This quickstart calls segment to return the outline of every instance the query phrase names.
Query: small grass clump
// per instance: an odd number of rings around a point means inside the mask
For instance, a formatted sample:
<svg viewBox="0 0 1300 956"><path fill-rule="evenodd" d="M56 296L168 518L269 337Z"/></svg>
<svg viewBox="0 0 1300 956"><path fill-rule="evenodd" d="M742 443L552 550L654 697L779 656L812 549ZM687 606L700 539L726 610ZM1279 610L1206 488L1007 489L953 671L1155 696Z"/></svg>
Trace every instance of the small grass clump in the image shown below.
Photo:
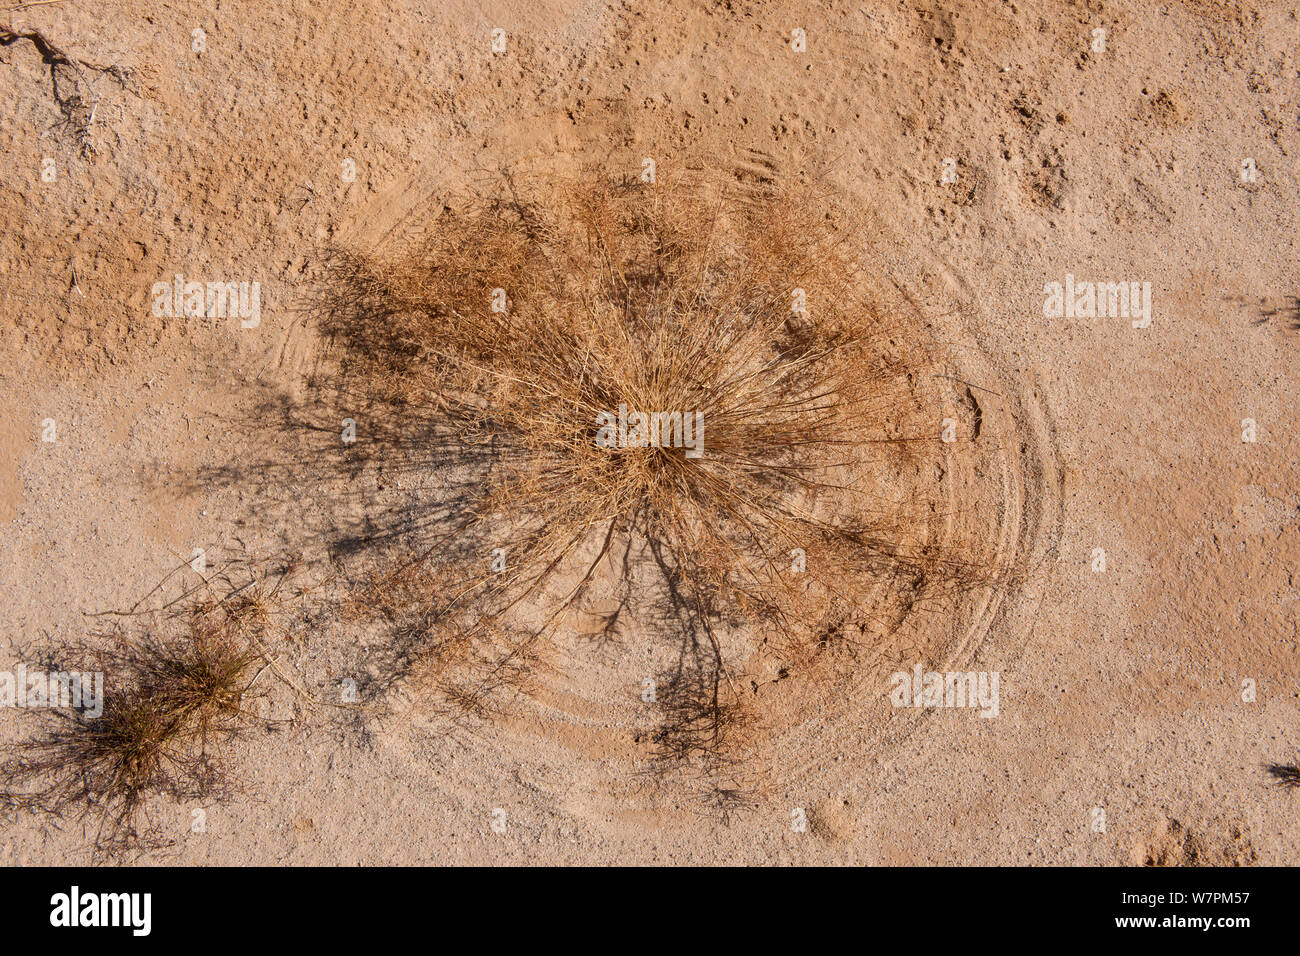
<svg viewBox="0 0 1300 956"><path fill-rule="evenodd" d="M165 638L150 630L134 637L120 630L105 636L112 643L92 654L93 668L104 675L102 713L95 717L86 710L59 710L42 712L47 724L39 735L22 743L0 766L6 789L0 799L7 808L96 820L96 850L111 853L170 843L144 814L149 797L160 794L178 798L221 799L229 789L215 747L238 733L247 715L245 703L260 657L241 636L236 607L221 603L186 611L182 635Z"/></svg>
<svg viewBox="0 0 1300 956"><path fill-rule="evenodd" d="M1277 785L1290 789L1300 788L1300 763L1286 764L1274 763L1266 766L1266 771L1273 779Z"/></svg>

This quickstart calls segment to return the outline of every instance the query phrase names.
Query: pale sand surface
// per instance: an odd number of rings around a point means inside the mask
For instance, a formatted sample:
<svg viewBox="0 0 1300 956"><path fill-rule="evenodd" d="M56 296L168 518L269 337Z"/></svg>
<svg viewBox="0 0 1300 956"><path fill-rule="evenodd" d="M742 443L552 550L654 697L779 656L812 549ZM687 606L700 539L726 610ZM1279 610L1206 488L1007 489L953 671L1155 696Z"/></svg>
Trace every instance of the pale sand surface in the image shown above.
<svg viewBox="0 0 1300 956"><path fill-rule="evenodd" d="M964 710L881 714L882 686L844 674L832 693L807 680L763 702L769 727L754 765L737 773L756 793L748 808L721 816L688 789L639 775L639 645L595 648L577 632L561 638L535 689L510 715L447 732L423 719L350 722L300 711L294 724L250 731L231 757L242 791L228 803L206 805L206 833L189 832L194 805L158 800L153 812L180 842L146 860L225 864L684 862L935 864L1295 863L1300 857L1296 794L1270 784L1262 766L1300 757L1297 415L1297 198L1300 20L1287 2L748 3L444 2L111 3L74 0L0 14L0 24L38 30L73 56L134 71L126 88L91 70L93 157L61 130L48 69L30 42L0 47L0 87L9 106L0 134L0 583L0 668L29 662L87 632L87 613L132 606L199 546L215 560L299 549L331 501L263 496L258 481L205 481L211 470L265 455L276 437L247 424L268 397L301 400L322 348L300 308L332 243L370 249L504 166L545 173L706 163L755 182L812 169L880 226L864 252L897 279L949 351L950 368L986 388L986 454L965 478L992 503L978 513L1030 573L958 625L938 614L926 627L966 629L948 644L963 668L1000 673L999 718ZM152 316L150 287L175 275L261 281L261 326ZM1153 322L1145 329L1120 318L1044 318L1043 285L1068 275L1152 284ZM380 637L327 627L283 651L285 664L311 689L376 674ZM82 862L90 847L84 827L25 817L0 829L0 859L7 863ZM0 740L19 740L25 723L3 710ZM291 694L267 700L278 718L295 713ZM492 28L506 30L506 53L492 54ZM40 441L45 418L58 422L58 442ZM945 157L956 159L957 183L941 183ZM55 159L57 180L41 181L42 158ZM1241 441L1244 418L1257 422L1257 442ZM806 30L807 50L791 50L792 29ZM506 810L506 833L493 832L493 808Z"/></svg>

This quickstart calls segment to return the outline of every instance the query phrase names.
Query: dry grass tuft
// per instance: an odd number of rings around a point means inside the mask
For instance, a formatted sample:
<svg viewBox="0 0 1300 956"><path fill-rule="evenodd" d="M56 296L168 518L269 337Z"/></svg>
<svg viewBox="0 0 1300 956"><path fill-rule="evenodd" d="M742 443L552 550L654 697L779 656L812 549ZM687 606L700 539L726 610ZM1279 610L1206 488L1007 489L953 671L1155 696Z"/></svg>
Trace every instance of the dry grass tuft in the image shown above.
<svg viewBox="0 0 1300 956"><path fill-rule="evenodd" d="M179 799L222 799L230 791L214 747L236 735L247 717L245 705L261 655L250 648L245 630L256 622L242 599L193 607L182 613L179 635L167 636L161 624L123 626L104 636L112 644L87 656L90 664L79 669L103 673L103 710L98 717L80 709L43 711L46 726L40 735L21 744L0 766L7 790L0 792L0 803L10 809L95 820L97 852L113 854L171 843L147 820L146 805L151 796L160 794Z"/></svg>
<svg viewBox="0 0 1300 956"><path fill-rule="evenodd" d="M1300 764L1285 764L1275 763L1266 766L1266 771L1278 786L1291 789L1300 788Z"/></svg>
<svg viewBox="0 0 1300 956"><path fill-rule="evenodd" d="M912 378L927 364L923 348L883 312L844 238L854 232L830 202L807 191L743 200L723 185L508 182L499 195L442 213L423 239L381 259L341 254L321 312L323 329L342 350L335 384L358 420L359 443L388 477L437 478L436 492L416 499L387 527L367 529L372 547L399 537L417 550L366 588L359 601L414 633L407 674L454 705L477 713L503 684L519 684L522 669L577 602L610 579L667 640L680 642L679 667L667 676L658 754L690 760L719 743L738 709L728 698L719 630L750 629L753 640L813 656L865 632L872 611L859 598L883 578L961 583L984 572L977 560L936 549L925 529L925 505L892 478L914 465L914 443L936 441L936 421L919 426ZM702 414L702 455L689 457L681 447L602 447L597 440L602 419L622 406L634 411ZM494 548L505 549L504 570L491 568Z"/></svg>

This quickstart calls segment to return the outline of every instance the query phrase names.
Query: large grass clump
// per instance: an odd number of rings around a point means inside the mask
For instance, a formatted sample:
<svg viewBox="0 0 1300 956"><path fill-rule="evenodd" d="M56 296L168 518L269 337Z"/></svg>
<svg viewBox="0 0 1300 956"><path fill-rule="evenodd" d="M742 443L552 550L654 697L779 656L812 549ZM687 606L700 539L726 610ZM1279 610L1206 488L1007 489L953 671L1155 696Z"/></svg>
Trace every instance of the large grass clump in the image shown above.
<svg viewBox="0 0 1300 956"><path fill-rule="evenodd" d="M359 441L387 476L441 475L439 489L403 509L399 530L413 543L399 572L386 575L367 601L382 609L395 590L424 597L419 620L432 635L417 669L434 674L447 696L474 710L592 588L620 587L628 604L642 601L641 620L683 646L677 686L689 686L715 724L725 710L718 691L725 670L717 628L749 627L759 639L810 647L857 624L870 612L854 606L867 581L885 569L933 563L914 501L897 477L918 438L912 376L925 364L920 348L880 308L847 240L854 228L825 198L805 191L755 197L701 181L678 185L603 182L510 182L494 197L443 209L417 238L378 254L341 254L322 322L340 348L340 395L357 414ZM694 414L703 427L698 456L684 447L609 447L600 430L620 410Z"/></svg>

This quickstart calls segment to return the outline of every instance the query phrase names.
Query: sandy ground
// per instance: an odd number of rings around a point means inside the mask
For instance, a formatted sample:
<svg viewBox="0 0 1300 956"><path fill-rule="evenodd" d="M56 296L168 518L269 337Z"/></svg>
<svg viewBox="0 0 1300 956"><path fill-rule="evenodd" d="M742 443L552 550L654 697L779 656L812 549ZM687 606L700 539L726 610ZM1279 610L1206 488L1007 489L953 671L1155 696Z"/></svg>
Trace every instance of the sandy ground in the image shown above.
<svg viewBox="0 0 1300 956"><path fill-rule="evenodd" d="M879 714L886 690L867 681L795 688L813 707L773 702L760 765L738 771L755 796L721 814L688 790L638 775L636 668L618 650L562 639L539 684L513 715L444 733L416 719L350 723L311 715L251 732L233 752L242 792L206 810L206 832L190 832L195 805L160 800L153 811L178 844L146 859L218 864L672 862L939 864L1297 863L1296 794L1270 784L1262 766L1298 757L1297 514L1297 182L1300 18L1290 3L1019 2L443 2L108 3L69 0L0 13L0 25L37 31L84 66L77 94L95 110L86 142L65 126L42 54L24 39L0 48L0 88L9 107L0 135L0 522L0 668L30 663L87 631L89 613L132 606L198 547L214 562L304 548L304 530L332 505L324 495L265 497L256 479L208 480L266 454L276 435L256 426L265 401L299 399L321 348L301 308L330 245L374 246L433 204L508 165L558 171L706 163L755 181L812 169L880 224L870 250L916 302L959 371L981 384L991 455L971 472L1004 502L996 526L1029 571L1023 583L973 612L952 661L1001 675L998 718L958 709ZM261 282L261 324L154 316L150 287L175 275ZM1081 280L1150 282L1153 320L1044 316L1045 283ZM364 636L328 629L282 652L304 685L326 692L352 673L365 690L376 650ZM26 817L0 831L0 858L9 863L79 862L90 852L85 829ZM0 734L10 744L24 735L23 715L3 710ZM129 69L125 84L96 66Z"/></svg>

